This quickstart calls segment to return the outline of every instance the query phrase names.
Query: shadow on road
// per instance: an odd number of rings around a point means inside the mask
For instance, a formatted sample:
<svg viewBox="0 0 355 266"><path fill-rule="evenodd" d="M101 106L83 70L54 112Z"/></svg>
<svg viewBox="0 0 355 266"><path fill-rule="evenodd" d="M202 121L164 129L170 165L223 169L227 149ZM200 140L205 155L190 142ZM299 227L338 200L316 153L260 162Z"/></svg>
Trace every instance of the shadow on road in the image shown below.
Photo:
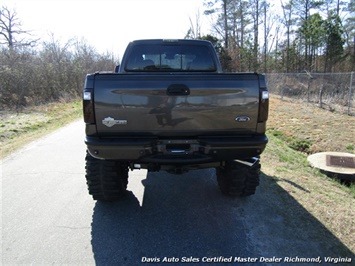
<svg viewBox="0 0 355 266"><path fill-rule="evenodd" d="M307 257L329 256L333 257L346 256L351 256L351 252L318 221L280 187L274 188L270 185L273 179L263 174L261 184L254 196L244 199L233 199L222 196L218 189L213 169L190 172L179 176L170 175L164 172L156 173L148 173L147 177L143 182L145 189L142 208L132 191L123 201L116 203L107 203L97 202L94 208L92 227L92 247L97 265L141 265L144 258L159 258L161 263L164 258L179 258L180 262L184 258L197 258L201 261L203 257L213 258L222 256L226 258L233 257L280 257L290 256ZM214 265L232 265L229 263L214 263Z"/></svg>

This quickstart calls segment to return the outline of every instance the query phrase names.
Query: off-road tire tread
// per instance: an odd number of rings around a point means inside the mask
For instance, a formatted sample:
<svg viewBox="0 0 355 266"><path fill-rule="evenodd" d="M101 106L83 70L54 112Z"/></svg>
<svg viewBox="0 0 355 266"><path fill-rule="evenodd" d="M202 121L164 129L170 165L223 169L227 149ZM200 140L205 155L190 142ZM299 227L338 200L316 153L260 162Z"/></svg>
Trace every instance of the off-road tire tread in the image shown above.
<svg viewBox="0 0 355 266"><path fill-rule="evenodd" d="M100 160L93 157L88 153L87 153L85 158L86 162L86 176L87 185L89 193L93 198L94 200L103 201L116 201L122 198L126 193L128 181L128 166L125 162L121 162L106 160Z"/></svg>
<svg viewBox="0 0 355 266"><path fill-rule="evenodd" d="M227 164L223 167L218 167L216 170L218 184L220 189L222 193L228 196L237 197L242 197L249 196L255 194L256 189L259 184L260 169L261 167L259 161L252 167L247 166L233 161L225 163Z"/></svg>

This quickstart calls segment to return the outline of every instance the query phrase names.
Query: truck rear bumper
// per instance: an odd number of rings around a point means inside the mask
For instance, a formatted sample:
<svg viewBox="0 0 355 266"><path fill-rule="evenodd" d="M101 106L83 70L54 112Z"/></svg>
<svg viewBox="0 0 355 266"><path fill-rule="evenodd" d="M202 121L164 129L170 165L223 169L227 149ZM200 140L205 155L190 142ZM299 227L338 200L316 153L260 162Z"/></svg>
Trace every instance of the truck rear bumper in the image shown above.
<svg viewBox="0 0 355 266"><path fill-rule="evenodd" d="M86 136L85 142L88 148L89 153L95 158L109 160L119 160L137 163L152 163L164 165L181 165L203 163L217 162L238 159L243 159L258 156L263 152L268 141L267 135L257 135L255 136L218 136L208 137L169 139L160 139L156 137L126 137L104 138Z"/></svg>

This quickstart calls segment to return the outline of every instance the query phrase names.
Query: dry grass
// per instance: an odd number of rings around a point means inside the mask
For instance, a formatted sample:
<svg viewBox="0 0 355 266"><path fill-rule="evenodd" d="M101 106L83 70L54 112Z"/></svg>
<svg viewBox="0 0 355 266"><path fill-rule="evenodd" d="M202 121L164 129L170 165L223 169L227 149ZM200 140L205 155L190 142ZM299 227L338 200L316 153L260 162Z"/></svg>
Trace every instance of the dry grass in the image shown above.
<svg viewBox="0 0 355 266"><path fill-rule="evenodd" d="M303 140L309 141L310 145L308 151L310 153L321 151L334 151L353 152L355 125L355 118L330 112L316 107L273 98L270 103L269 134L270 141L265 152L262 156L263 166L263 172L272 177L274 181L285 190L311 214L317 219L345 245L355 254L355 200L354 187L350 188L335 181L308 166L306 153L297 151L291 142Z"/></svg>
<svg viewBox="0 0 355 266"><path fill-rule="evenodd" d="M24 110L20 112L0 111L0 158L4 158L5 156L26 144L56 129L57 129L71 121L80 117L82 113L81 108L81 102L78 101L70 103L53 103L41 106L33 107Z"/></svg>
<svg viewBox="0 0 355 266"><path fill-rule="evenodd" d="M300 142L308 143L309 147L306 151L309 153L315 153L325 151L335 151L355 153L355 117L339 114L318 108L316 105L297 102L293 100L285 98L282 100L276 96L271 99L270 110L270 119L268 123L268 130L276 132L281 132L285 140L289 142Z"/></svg>

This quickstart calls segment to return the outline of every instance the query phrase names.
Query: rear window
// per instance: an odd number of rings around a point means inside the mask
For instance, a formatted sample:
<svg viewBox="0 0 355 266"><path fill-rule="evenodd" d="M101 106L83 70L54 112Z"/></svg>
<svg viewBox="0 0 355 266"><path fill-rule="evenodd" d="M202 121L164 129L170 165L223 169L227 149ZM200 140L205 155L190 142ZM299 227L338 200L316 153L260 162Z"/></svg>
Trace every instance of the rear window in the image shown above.
<svg viewBox="0 0 355 266"><path fill-rule="evenodd" d="M125 68L126 71L142 71L146 72L167 71L169 72L174 71L195 71L212 72L216 71L216 66L215 64L209 48L205 46L201 46L185 45L186 46L170 45L161 46L153 45L138 45L133 47Z"/></svg>

